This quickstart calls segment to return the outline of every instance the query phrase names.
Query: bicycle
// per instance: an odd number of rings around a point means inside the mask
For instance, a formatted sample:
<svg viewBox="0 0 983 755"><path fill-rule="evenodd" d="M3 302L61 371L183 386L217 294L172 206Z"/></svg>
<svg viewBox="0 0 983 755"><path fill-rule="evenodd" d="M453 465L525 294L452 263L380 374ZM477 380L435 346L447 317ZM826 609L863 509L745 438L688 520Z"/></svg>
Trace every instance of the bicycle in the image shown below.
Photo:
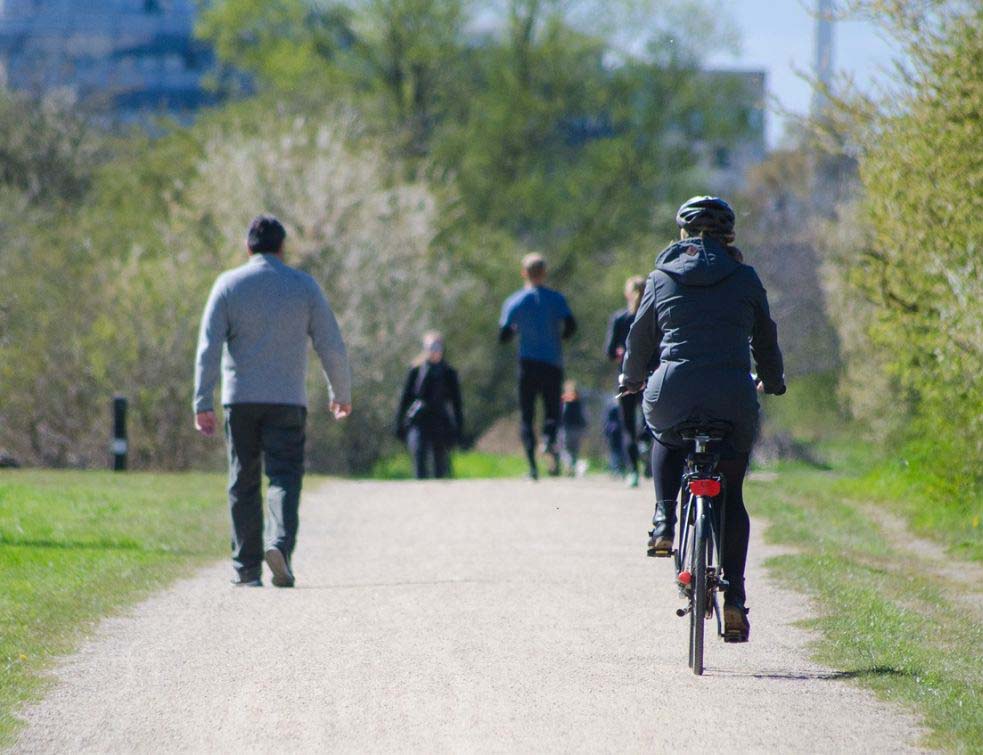
<svg viewBox="0 0 983 755"><path fill-rule="evenodd" d="M726 641L734 641L725 635L717 593L726 589L728 585L722 574L721 556L723 552L726 497L726 481L717 470L720 455L713 448L731 432L732 426L729 422L710 420L694 420L682 424L676 429L683 439L693 444L693 450L688 454L680 488L678 521L679 525L678 547L673 551L676 581L682 596L688 600L688 607L676 610L677 617L690 616L689 649L689 664L695 675L702 675L704 668L704 639L706 622L715 616L718 635Z"/></svg>

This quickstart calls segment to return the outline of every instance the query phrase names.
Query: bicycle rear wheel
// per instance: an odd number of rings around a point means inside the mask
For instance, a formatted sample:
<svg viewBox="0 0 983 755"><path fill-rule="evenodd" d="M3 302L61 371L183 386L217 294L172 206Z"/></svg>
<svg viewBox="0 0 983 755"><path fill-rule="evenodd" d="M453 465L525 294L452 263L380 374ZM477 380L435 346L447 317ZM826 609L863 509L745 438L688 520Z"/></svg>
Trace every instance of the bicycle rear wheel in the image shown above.
<svg viewBox="0 0 983 755"><path fill-rule="evenodd" d="M693 561L694 535L694 528L691 519L695 511L696 499L690 496L681 500L678 519L679 525L678 545L675 555L675 569L678 577L680 573L687 572L692 576L691 570ZM689 593L689 615L690 619L687 637L688 653L688 666L692 668L693 664L693 618L692 582L690 582Z"/></svg>
<svg viewBox="0 0 983 755"><path fill-rule="evenodd" d="M709 529L703 506L699 506L697 518L694 529L691 570L692 578L691 645L691 666L695 675L702 675L704 668L704 643L708 593L707 568Z"/></svg>

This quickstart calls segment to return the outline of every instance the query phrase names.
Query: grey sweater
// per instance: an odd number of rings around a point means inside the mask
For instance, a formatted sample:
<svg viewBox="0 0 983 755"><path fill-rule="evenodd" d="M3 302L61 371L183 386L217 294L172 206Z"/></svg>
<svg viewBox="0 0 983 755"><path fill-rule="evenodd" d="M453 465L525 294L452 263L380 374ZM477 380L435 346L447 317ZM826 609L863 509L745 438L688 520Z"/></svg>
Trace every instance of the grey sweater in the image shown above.
<svg viewBox="0 0 983 755"><path fill-rule="evenodd" d="M194 411L201 412L213 409L213 394L222 364L222 405L241 403L271 403L306 406L305 378L307 359L307 344L310 339L324 369L332 399L342 403L351 403L351 377L346 348L334 315L319 284L310 275L290 267L274 255L254 254L246 264L222 274L214 284L202 318L196 359Z"/></svg>

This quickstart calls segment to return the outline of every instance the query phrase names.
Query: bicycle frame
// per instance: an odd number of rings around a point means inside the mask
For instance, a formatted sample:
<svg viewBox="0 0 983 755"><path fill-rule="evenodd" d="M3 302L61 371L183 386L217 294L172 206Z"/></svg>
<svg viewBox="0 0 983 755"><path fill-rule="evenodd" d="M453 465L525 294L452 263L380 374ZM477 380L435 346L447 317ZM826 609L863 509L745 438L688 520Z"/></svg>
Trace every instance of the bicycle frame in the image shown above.
<svg viewBox="0 0 983 755"><path fill-rule="evenodd" d="M726 481L717 470L719 455L711 450L710 445L718 440L707 435L699 434L693 437L694 449L688 456L681 482L678 507L679 537L678 546L674 554L677 580L684 595L688 600L688 608L676 613L684 616L694 610L694 590L698 585L683 585L679 580L679 574L690 569L685 559L695 545L691 542L695 535L697 522L708 523L711 535L709 552L707 556L707 584L703 587L708 591L707 610L715 615L718 635L723 637L723 626L716 593L728 586L722 576L721 559L723 551L726 498ZM718 496L698 495L690 490L690 483L695 481L715 481L721 486Z"/></svg>

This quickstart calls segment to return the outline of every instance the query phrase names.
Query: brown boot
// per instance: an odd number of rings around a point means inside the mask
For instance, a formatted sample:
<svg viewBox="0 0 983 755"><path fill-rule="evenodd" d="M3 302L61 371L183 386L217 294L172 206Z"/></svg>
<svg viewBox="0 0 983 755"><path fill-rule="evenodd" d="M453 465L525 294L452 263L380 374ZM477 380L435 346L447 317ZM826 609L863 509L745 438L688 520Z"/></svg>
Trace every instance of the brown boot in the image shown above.
<svg viewBox="0 0 983 755"><path fill-rule="evenodd" d="M672 553L676 514L675 507L677 501L673 500L657 501L653 521L653 528L650 532L647 555L651 557L669 557Z"/></svg>
<svg viewBox="0 0 983 755"><path fill-rule="evenodd" d="M747 609L742 606L724 603L724 641L731 643L740 643L749 641L750 626L747 616Z"/></svg>

